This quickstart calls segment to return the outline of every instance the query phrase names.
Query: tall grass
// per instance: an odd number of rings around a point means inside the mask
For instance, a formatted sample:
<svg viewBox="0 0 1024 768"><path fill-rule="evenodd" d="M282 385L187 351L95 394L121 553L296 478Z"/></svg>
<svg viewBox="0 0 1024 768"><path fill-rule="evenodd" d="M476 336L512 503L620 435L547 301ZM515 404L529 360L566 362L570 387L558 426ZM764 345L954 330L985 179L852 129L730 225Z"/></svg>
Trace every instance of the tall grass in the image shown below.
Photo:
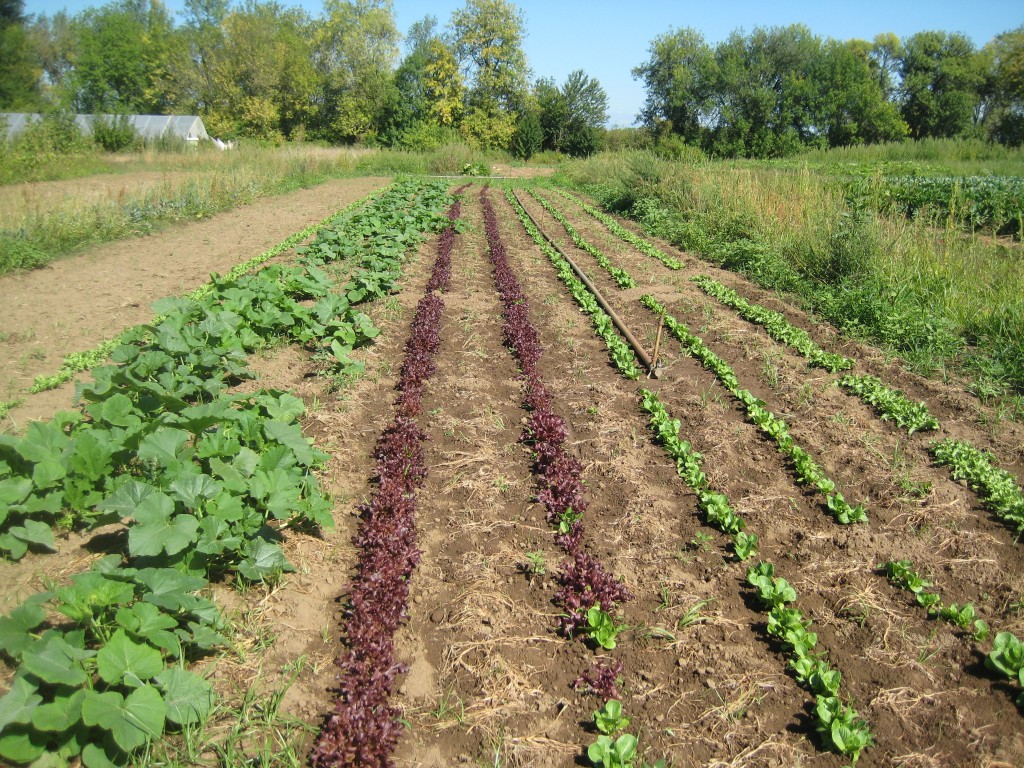
<svg viewBox="0 0 1024 768"><path fill-rule="evenodd" d="M359 162L358 169L361 173L395 175L399 174L420 175L486 175L490 173L491 165L496 162L510 163L510 156L503 152L479 150L462 143L452 143L434 149L423 151L414 151L395 149L381 149L365 157Z"/></svg>
<svg viewBox="0 0 1024 768"><path fill-rule="evenodd" d="M812 308L850 335L874 340L901 354L914 369L940 375L954 367L978 376L977 391L994 392L1001 389L1024 394L1024 276L1021 247L964 232L953 224L941 226L927 219L890 218L848 203L840 184L805 167L795 169L707 162L675 163L641 152L601 155L563 165L563 180L597 196L606 206L632 216L649 231L726 267L743 272L766 287L796 293Z"/></svg>
<svg viewBox="0 0 1024 768"><path fill-rule="evenodd" d="M0 274L19 269L34 268L88 245L148 233L165 223L202 218L265 197L319 184L334 176L353 175L361 153L312 147L266 148L253 145L233 152L213 153L200 158L186 154L158 155L160 167L195 172L183 180L166 180L160 184L117 199L89 203L71 198L45 209L30 209L19 219L0 232Z"/></svg>

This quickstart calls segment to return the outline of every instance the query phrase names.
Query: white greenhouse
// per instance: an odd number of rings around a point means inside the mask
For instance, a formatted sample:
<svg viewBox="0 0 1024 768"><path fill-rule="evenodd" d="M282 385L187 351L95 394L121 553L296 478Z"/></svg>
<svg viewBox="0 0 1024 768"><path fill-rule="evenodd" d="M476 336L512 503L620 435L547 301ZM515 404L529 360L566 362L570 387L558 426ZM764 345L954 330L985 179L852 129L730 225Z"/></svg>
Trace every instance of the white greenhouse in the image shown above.
<svg viewBox="0 0 1024 768"><path fill-rule="evenodd" d="M126 115L127 119L132 123L137 134L145 140L153 140L165 137L177 137L183 140L193 142L210 139L201 117L194 115ZM9 141L21 133L28 125L41 119L41 115L33 113L0 113L0 120L6 123L6 140ZM85 135L91 134L93 121L97 118L111 120L118 116L110 115L99 115L77 114L74 119Z"/></svg>

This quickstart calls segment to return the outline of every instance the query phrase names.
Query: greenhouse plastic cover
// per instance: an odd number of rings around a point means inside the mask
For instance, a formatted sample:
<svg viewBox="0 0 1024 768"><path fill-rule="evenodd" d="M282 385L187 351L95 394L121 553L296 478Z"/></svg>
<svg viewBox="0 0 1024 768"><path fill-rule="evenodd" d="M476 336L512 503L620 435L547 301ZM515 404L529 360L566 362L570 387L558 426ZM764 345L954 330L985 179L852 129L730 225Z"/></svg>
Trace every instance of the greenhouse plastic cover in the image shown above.
<svg viewBox="0 0 1024 768"><path fill-rule="evenodd" d="M125 116L132 123L137 134L144 139L156 139L166 135L176 136L182 139L193 141L210 138L200 116L192 115L127 115ZM32 113L0 113L0 118L6 121L6 137L8 141L22 132L31 123L41 119L41 115ZM99 115L77 114L74 119L84 134L91 134L93 120L98 118L112 120L118 117L113 115Z"/></svg>

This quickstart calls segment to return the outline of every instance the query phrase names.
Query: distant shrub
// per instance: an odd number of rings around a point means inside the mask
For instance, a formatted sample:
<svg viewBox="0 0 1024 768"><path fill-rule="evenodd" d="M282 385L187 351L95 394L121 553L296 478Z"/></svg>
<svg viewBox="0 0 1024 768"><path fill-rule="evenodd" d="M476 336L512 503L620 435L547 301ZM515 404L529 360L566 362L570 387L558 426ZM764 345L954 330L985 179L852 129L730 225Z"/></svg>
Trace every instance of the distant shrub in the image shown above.
<svg viewBox="0 0 1024 768"><path fill-rule="evenodd" d="M104 150L108 152L116 152L137 147L142 143L130 119L125 115L104 116L97 115L92 118L92 130L93 140Z"/></svg>

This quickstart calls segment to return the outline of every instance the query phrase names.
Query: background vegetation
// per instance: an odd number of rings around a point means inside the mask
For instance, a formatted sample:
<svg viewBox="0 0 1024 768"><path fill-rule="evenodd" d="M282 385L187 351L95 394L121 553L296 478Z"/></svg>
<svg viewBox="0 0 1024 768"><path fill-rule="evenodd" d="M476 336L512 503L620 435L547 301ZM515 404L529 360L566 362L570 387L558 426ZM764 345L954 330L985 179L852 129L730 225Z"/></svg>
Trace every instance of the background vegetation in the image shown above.
<svg viewBox="0 0 1024 768"><path fill-rule="evenodd" d="M469 0L444 23L429 15L407 30L403 56L391 0L326 0L319 15L272 0L188 0L178 24L161 0L114 0L75 14L26 16L23 0L0 0L0 111L60 110L92 113L200 114L212 136L372 144L424 151L458 140L475 148L511 150L525 159L545 150L583 157L607 146L650 144L669 157L692 147L720 157L785 157L803 150L915 139L969 137L1016 146L1024 142L1024 26L999 35L980 48L962 34L930 30L903 39L886 32L869 41L822 39L802 24L737 32L713 47L694 29L668 30L651 40L648 59L632 71L648 90L638 129L607 133L607 97L600 83L578 69L562 83L531 71L521 44L527 31L524 14L509 0ZM127 141L106 131L108 150Z"/></svg>

